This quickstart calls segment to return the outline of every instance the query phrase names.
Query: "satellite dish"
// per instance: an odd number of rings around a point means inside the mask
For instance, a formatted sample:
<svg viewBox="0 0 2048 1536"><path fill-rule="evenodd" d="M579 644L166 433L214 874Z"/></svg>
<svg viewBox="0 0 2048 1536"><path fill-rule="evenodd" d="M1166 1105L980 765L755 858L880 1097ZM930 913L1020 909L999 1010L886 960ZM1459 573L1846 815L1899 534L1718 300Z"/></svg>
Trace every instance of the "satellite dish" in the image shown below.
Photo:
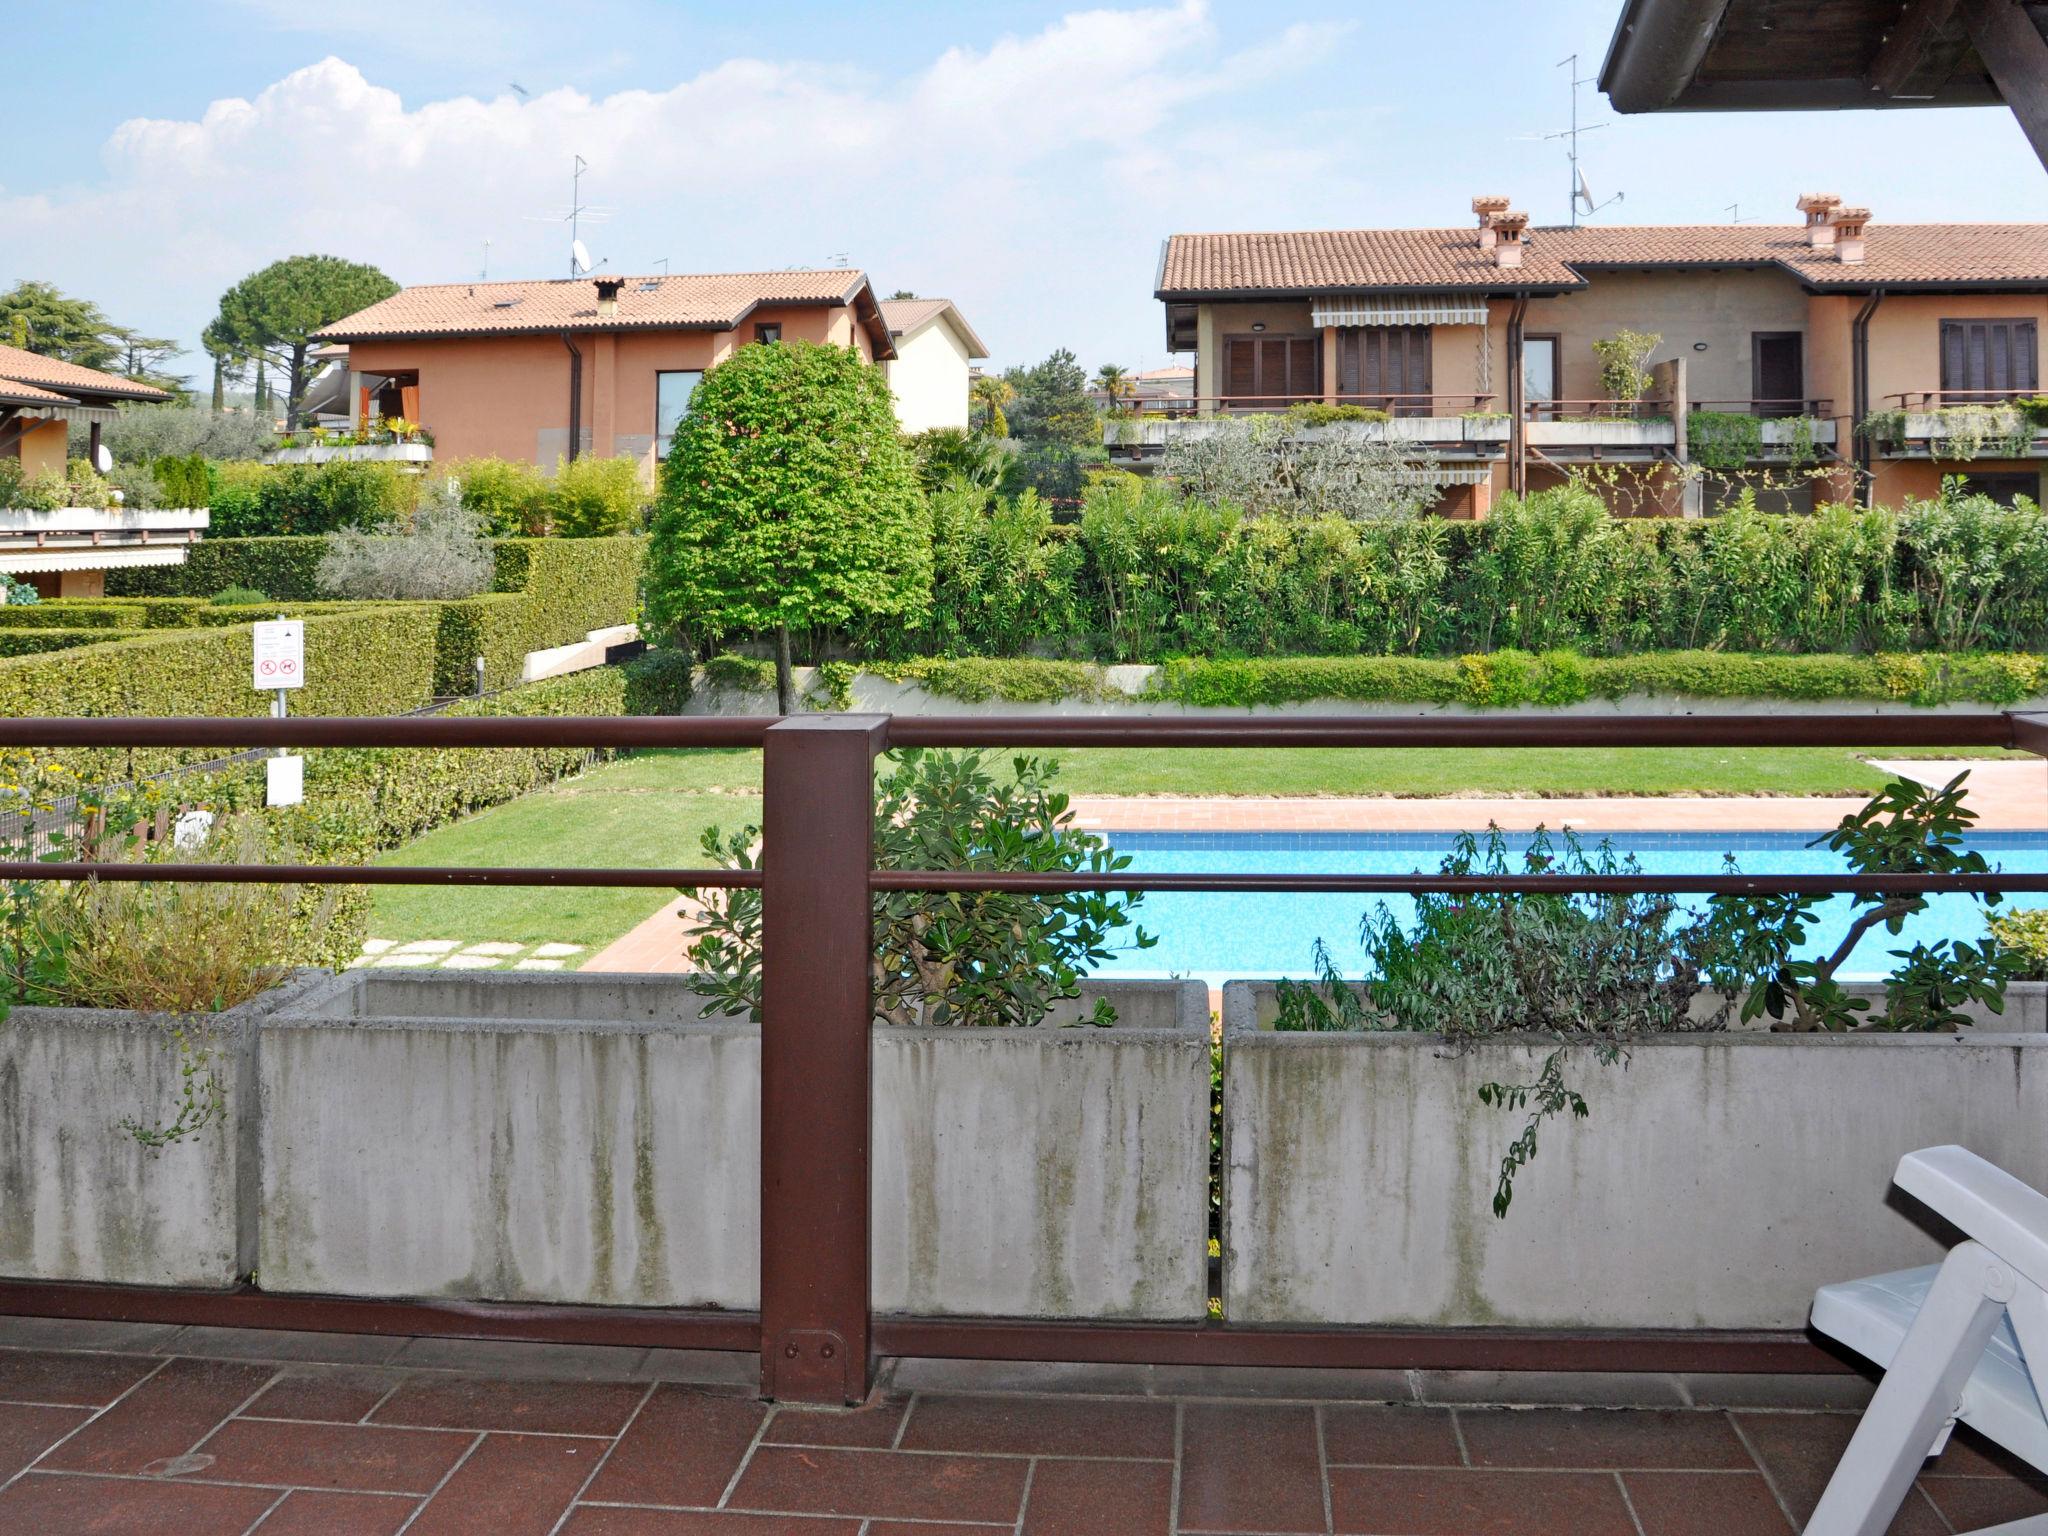
<svg viewBox="0 0 2048 1536"><path fill-rule="evenodd" d="M104 443L93 450L93 468L100 474L104 475L110 473L113 467L113 457L110 450Z"/></svg>
<svg viewBox="0 0 2048 1536"><path fill-rule="evenodd" d="M572 240L572 267L577 274L585 273L593 269L590 255L582 240Z"/></svg>

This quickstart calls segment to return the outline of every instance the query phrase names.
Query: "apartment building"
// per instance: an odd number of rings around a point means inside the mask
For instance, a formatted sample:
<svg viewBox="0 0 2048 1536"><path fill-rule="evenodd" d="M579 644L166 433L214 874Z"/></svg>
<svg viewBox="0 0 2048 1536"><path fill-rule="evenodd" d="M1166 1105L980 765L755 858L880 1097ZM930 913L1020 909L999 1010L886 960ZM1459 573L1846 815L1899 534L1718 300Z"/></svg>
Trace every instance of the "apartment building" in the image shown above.
<svg viewBox="0 0 2048 1536"><path fill-rule="evenodd" d="M1882 503L1935 492L1948 474L2002 497L2039 496L2048 442L2011 403L2039 391L2038 333L2048 320L2048 224L1887 225L1830 194L1798 198L1799 223L1535 229L1502 195L1473 198L1474 223L1455 228L1172 235L1163 246L1156 284L1171 351L1194 354L1196 417L1112 425L1107 438L1115 455L1142 468L1177 434L1207 430L1213 418L1319 402L1385 412L1390 420L1300 428L1387 436L1425 448L1439 466L1446 515L1481 516L1502 491L1539 489L1579 473L1601 486L1617 512L1699 515L1747 484L1793 510L1852 493ZM1625 331L1656 335L1641 396L1617 399L1603 384L1598 343ZM1728 431L1727 417L1755 420L1755 430ZM1731 441L1744 461L1729 468Z"/></svg>

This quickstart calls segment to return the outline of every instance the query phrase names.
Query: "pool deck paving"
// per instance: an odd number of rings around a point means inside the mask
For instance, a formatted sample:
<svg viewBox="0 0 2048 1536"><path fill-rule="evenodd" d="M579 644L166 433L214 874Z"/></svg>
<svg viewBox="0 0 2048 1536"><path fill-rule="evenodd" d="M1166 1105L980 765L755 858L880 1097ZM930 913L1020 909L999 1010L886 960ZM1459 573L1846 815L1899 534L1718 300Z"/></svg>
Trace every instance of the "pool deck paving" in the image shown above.
<svg viewBox="0 0 2048 1536"><path fill-rule="evenodd" d="M1510 1377L1415 1371L1228 1371L1159 1367L1031 1367L885 1359L872 1400L856 1410L809 1410L760 1402L750 1383L755 1357L678 1351L0 1318L0 1535L359 1536L1134 1536L1256 1532L1279 1536L1790 1536L1816 1503L1870 1390L1862 1378ZM1935 1535L2048 1512L2048 1483L1963 1432L1922 1472L1894 1531Z"/></svg>

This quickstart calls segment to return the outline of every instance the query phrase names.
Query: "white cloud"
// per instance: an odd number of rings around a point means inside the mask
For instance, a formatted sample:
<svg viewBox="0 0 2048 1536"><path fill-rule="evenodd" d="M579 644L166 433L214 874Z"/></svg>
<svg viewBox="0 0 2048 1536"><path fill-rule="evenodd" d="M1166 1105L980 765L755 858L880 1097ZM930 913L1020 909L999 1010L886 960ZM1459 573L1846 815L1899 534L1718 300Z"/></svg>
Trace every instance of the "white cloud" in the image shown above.
<svg viewBox="0 0 2048 1536"><path fill-rule="evenodd" d="M1152 361L1162 343L1150 283L1158 239L1170 228L1288 215L1298 195L1326 204L1353 176L1337 148L1306 147L1259 125L1249 98L1320 62L1340 29L1281 26L1230 53L1203 0L1137 8L1082 12L980 49L949 48L891 78L808 61L727 60L672 86L593 97L572 89L407 103L337 56L295 71L245 99L216 100L197 119L132 119L109 136L96 174L81 165L64 186L0 197L0 279L36 275L92 297L127 324L194 337L228 283L278 256L315 249L375 263L403 282L459 279L475 272L488 237L496 277L560 271L567 234L533 218L565 205L570 154L590 161L584 197L614 211L587 239L622 272L650 270L665 256L677 271L820 264L845 251L883 287L951 293L1007 361L1070 344L1088 360Z"/></svg>

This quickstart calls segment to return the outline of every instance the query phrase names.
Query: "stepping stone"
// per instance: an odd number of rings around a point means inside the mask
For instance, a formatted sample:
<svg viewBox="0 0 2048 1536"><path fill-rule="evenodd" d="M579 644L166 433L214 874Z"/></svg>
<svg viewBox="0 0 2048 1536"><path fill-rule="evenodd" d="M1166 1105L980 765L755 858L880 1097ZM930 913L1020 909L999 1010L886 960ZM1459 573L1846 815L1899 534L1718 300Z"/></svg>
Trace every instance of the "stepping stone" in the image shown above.
<svg viewBox="0 0 2048 1536"><path fill-rule="evenodd" d="M441 962L441 969L476 970L494 968L500 963L499 957L491 955L481 955L464 953L450 956Z"/></svg>
<svg viewBox="0 0 2048 1536"><path fill-rule="evenodd" d="M558 971L564 969L564 961L557 959L524 959L514 963L514 970L539 970Z"/></svg>
<svg viewBox="0 0 2048 1536"><path fill-rule="evenodd" d="M505 942L484 942L469 945L460 952L465 955L483 955L503 957L519 954L526 948L524 944Z"/></svg>
<svg viewBox="0 0 2048 1536"><path fill-rule="evenodd" d="M583 946L557 943L547 943L537 946L533 952L536 957L566 957L583 952Z"/></svg>
<svg viewBox="0 0 2048 1536"><path fill-rule="evenodd" d="M399 946L397 953L418 955L429 954L443 954L460 948L460 941L450 940L424 940L415 941Z"/></svg>
<svg viewBox="0 0 2048 1536"><path fill-rule="evenodd" d="M380 954L391 949L397 941L388 939L366 939L362 946L362 952L366 955Z"/></svg>
<svg viewBox="0 0 2048 1536"><path fill-rule="evenodd" d="M379 967L405 967L418 968L423 964L429 965L433 964L432 958L405 954L391 954L374 958L366 963Z"/></svg>

